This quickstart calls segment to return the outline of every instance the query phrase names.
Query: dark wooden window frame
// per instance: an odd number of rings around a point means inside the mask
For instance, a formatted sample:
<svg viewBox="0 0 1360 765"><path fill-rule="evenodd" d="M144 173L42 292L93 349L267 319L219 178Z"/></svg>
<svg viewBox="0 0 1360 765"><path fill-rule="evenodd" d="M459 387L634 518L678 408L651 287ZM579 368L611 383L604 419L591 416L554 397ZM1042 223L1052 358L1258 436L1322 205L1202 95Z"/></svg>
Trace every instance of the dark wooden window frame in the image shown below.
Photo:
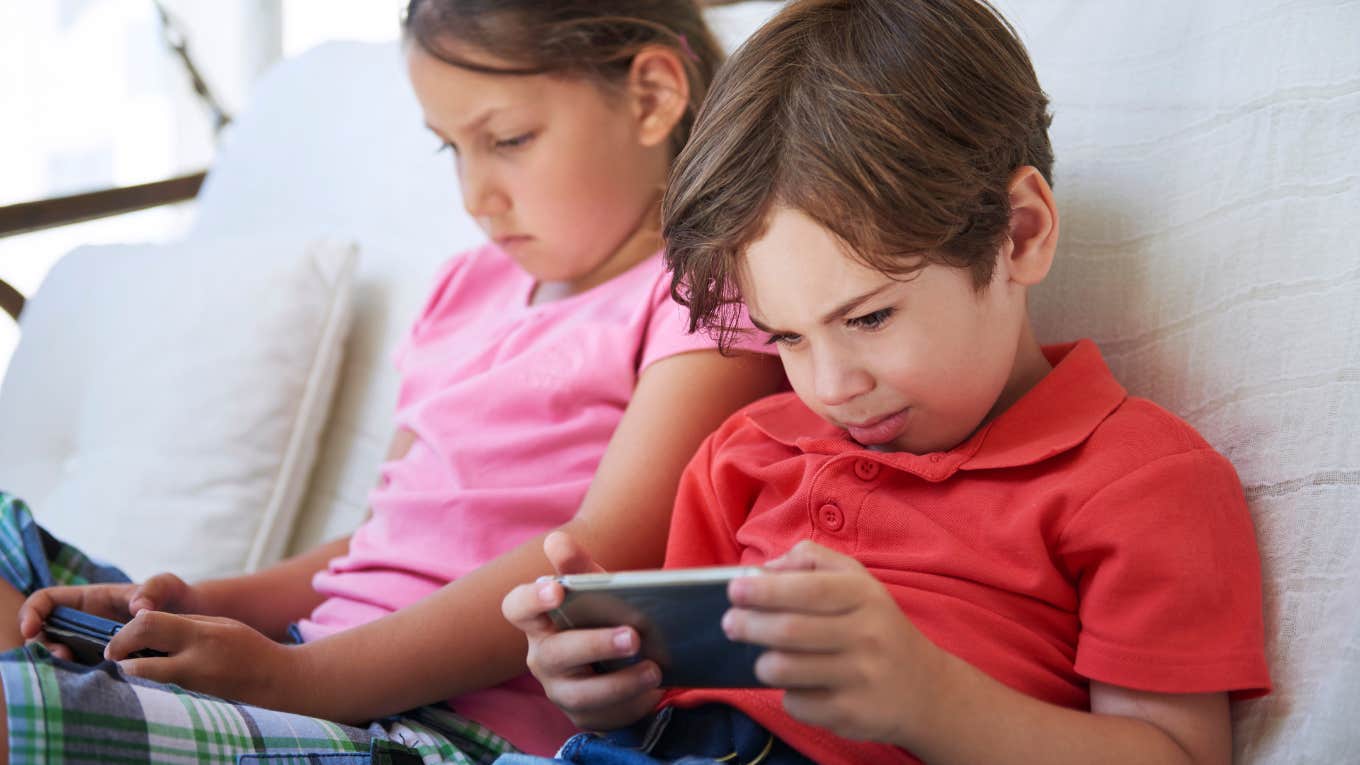
<svg viewBox="0 0 1360 765"><path fill-rule="evenodd" d="M108 217L190 200L196 196L205 178L205 171L153 182L15 204L0 207L0 237L4 237ZM25 296L0 278L0 307L17 322L25 302Z"/></svg>

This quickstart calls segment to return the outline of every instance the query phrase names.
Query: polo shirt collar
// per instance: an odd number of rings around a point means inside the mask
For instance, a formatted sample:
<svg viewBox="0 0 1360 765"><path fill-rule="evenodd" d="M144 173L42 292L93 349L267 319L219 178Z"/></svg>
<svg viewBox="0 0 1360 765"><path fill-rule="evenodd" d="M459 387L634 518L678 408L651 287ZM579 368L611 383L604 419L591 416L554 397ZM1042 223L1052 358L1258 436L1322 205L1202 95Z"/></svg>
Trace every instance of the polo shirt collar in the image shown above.
<svg viewBox="0 0 1360 765"><path fill-rule="evenodd" d="M1088 339L1072 343L1043 347L1043 353L1054 368L1017 402L952 450L928 455L872 451L853 441L842 429L835 427L817 415L792 394L777 397L750 409L747 416L755 427L774 440L809 453L834 454L857 452L937 482L960 470L996 469L1034 464L1079 446L1128 396L1124 388L1114 379L1095 344Z"/></svg>

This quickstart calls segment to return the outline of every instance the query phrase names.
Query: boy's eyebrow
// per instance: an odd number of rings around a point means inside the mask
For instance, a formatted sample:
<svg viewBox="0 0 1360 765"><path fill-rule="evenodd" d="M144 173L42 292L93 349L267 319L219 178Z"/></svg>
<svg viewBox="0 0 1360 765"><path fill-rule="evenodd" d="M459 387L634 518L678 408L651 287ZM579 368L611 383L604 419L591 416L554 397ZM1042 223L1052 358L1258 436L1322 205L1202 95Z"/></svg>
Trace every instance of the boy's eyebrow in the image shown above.
<svg viewBox="0 0 1360 765"><path fill-rule="evenodd" d="M871 291L851 299L826 315L821 320L823 324L829 324L847 315L860 305L893 286L893 283L887 283ZM774 335L778 332L763 324L747 306L747 315L753 326L759 330Z"/></svg>
<svg viewBox="0 0 1360 765"><path fill-rule="evenodd" d="M821 320L823 324L829 324L845 316L853 311L860 305L893 286L894 282L888 282L875 289L847 301L837 308L824 316Z"/></svg>

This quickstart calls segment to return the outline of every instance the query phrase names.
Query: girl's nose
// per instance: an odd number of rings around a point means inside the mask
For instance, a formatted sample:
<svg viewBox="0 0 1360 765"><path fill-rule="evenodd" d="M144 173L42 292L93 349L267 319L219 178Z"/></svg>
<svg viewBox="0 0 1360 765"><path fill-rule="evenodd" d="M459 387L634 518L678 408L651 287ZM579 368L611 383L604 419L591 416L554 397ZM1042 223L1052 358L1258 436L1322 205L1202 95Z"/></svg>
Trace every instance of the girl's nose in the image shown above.
<svg viewBox="0 0 1360 765"><path fill-rule="evenodd" d="M471 217L478 219L498 217L509 210L509 198L500 187L493 176L475 163L465 161L459 164L459 174L464 208Z"/></svg>

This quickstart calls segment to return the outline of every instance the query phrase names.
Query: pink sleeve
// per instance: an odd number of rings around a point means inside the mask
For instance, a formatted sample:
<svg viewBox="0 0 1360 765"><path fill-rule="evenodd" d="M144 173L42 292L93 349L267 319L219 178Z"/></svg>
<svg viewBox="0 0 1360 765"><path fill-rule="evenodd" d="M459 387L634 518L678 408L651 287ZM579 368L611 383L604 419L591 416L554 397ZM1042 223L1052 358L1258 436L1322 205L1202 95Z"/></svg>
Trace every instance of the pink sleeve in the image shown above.
<svg viewBox="0 0 1360 765"><path fill-rule="evenodd" d="M688 331L689 323L688 309L673 300L670 293L670 273L664 271L654 286L651 298L651 311L638 370L639 374L653 362L675 355L695 350L716 350L718 346L716 338L702 328L692 333ZM733 338L729 351L771 354L777 354L775 346L766 344L763 337L750 323L744 307L738 306L738 326L742 328Z"/></svg>
<svg viewBox="0 0 1360 765"><path fill-rule="evenodd" d="M404 372L404 361L413 346L419 342L419 338L423 331L441 312L444 307L450 284L459 268L468 257L465 253L454 257L439 267L434 279L434 285L423 306L393 353L392 362L399 372Z"/></svg>

